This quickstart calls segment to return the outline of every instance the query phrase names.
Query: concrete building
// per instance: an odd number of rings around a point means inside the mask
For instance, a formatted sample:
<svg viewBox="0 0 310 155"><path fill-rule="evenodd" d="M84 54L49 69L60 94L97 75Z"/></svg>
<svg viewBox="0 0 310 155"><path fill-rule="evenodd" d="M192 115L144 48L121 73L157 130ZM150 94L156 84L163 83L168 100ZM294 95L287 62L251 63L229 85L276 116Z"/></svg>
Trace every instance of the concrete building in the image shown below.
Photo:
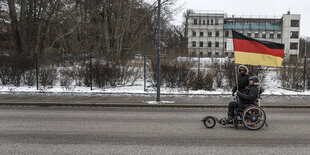
<svg viewBox="0 0 310 155"><path fill-rule="evenodd" d="M194 56L199 54L203 57L220 57L233 56L233 49L229 47L232 45L232 29L245 35L259 40L263 40L286 44L285 45L285 58L297 58L298 56L300 24L300 14L291 14L288 12L281 17L277 18L275 17L271 18L265 17L241 17L233 16L229 17L224 13L210 13L194 12L189 15L188 38L188 50L189 54Z"/></svg>

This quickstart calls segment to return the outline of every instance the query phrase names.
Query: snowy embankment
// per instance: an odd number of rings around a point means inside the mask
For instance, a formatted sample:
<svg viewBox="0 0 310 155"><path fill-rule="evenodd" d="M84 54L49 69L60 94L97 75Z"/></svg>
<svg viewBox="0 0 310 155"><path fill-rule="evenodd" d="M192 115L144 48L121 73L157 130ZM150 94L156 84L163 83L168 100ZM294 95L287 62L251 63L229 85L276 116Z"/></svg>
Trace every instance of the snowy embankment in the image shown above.
<svg viewBox="0 0 310 155"><path fill-rule="evenodd" d="M25 86L15 87L10 85L4 86L0 86L0 94L31 94L36 93L59 94L63 94L88 95L113 94L118 95L116 94L139 95L156 95L156 88L149 86L152 84L148 83L146 89L148 90L144 91L144 79L140 79L132 86L127 85L125 86L121 86L100 88L94 87L91 91L89 87L72 86L68 89L60 86L59 82L56 82L56 85L51 88L44 88L40 86L38 91L36 86ZM262 95L310 95L310 90L304 92L300 91L287 90L279 87L281 86L280 82L277 78L277 73L274 71L270 71L267 76L263 84L265 91ZM161 94L166 95L227 95L231 94L231 90L229 89L216 88L212 91L198 90L190 90L188 91L184 90L169 88L161 87Z"/></svg>

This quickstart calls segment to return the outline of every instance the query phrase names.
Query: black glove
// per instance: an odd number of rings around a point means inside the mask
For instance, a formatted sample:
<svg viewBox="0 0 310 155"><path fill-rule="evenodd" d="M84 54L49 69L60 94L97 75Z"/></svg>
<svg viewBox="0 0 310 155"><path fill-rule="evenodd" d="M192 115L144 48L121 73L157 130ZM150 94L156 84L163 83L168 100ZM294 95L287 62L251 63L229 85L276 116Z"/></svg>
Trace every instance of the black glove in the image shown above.
<svg viewBox="0 0 310 155"><path fill-rule="evenodd" d="M237 92L237 96L240 96L241 93L238 91Z"/></svg>

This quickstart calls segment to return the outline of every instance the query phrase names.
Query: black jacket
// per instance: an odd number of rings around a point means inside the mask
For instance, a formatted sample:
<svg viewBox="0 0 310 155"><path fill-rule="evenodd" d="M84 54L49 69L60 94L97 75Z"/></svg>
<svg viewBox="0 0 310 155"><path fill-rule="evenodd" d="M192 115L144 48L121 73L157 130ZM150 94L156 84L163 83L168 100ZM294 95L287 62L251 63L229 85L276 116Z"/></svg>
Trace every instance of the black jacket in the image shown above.
<svg viewBox="0 0 310 155"><path fill-rule="evenodd" d="M248 89L247 88L245 93L238 92L237 94L239 97L239 102L242 104L250 104L254 103L254 102L258 97L259 94L257 86L253 85L250 85Z"/></svg>
<svg viewBox="0 0 310 155"><path fill-rule="evenodd" d="M239 75L238 78L238 91L244 93L246 90L246 88L249 84L249 79L250 75L246 74L242 74L244 75ZM237 90L237 86L236 84L233 88L232 92L235 93Z"/></svg>

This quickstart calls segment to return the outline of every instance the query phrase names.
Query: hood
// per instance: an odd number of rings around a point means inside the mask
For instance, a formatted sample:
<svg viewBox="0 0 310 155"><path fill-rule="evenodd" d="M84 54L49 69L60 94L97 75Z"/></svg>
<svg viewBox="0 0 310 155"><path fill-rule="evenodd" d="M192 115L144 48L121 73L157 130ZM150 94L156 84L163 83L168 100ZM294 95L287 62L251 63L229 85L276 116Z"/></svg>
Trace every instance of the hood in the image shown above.
<svg viewBox="0 0 310 155"><path fill-rule="evenodd" d="M246 70L245 75L248 75L249 71L249 69L244 65L239 65L238 70L238 72L240 68L244 68Z"/></svg>

